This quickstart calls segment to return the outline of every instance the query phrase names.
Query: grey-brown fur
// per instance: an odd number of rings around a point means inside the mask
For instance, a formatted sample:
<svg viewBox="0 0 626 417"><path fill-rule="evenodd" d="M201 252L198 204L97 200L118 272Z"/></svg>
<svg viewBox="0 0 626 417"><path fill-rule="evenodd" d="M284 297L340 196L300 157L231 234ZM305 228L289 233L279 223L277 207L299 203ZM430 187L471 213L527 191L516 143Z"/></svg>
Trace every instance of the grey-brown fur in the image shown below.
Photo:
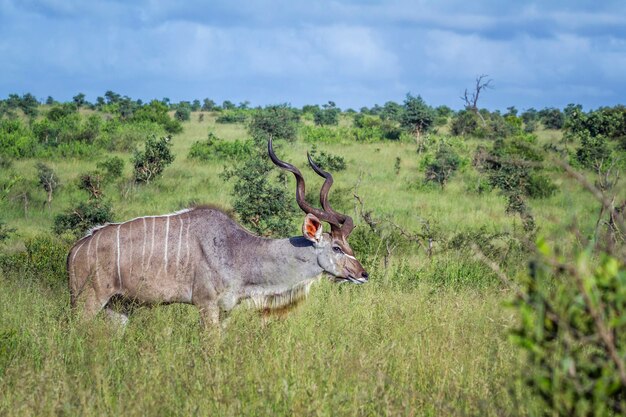
<svg viewBox="0 0 626 417"><path fill-rule="evenodd" d="M123 223L106 225L95 229L74 245L68 256L68 270L72 307L82 307L84 316L92 317L105 307L109 315L125 319L107 305L114 295L141 303L189 303L197 305L206 323L215 323L242 300L249 299L251 304L260 309L279 308L305 297L311 283L325 272L318 259L323 249L303 237L284 239L268 239L252 235L220 210L203 207L163 216L142 217Z"/></svg>

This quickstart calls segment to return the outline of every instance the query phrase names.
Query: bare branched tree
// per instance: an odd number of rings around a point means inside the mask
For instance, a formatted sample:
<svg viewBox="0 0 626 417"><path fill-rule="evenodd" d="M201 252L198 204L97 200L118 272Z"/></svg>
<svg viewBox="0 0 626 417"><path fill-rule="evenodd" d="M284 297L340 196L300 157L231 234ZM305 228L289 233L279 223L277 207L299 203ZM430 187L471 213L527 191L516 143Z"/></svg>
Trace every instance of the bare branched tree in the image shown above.
<svg viewBox="0 0 626 417"><path fill-rule="evenodd" d="M464 101L466 110L471 111L478 115L482 122L484 127L486 123L484 119L480 113L477 105L481 92L486 89L493 88L492 84L492 79L486 79L489 75L483 74L476 78L474 88L471 93L465 88L464 95L460 98Z"/></svg>

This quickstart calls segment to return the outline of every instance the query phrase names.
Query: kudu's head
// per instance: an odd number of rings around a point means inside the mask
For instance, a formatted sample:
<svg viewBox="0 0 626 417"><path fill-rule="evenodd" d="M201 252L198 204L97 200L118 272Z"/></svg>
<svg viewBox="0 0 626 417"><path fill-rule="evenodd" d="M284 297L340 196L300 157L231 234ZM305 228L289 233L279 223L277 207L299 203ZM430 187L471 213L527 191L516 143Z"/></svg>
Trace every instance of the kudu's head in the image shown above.
<svg viewBox="0 0 626 417"><path fill-rule="evenodd" d="M354 227L352 218L334 211L328 201L328 193L333 183L332 175L318 167L307 153L309 164L317 174L325 178L320 191L320 201L322 209L315 208L305 201L305 183L302 174L296 167L277 158L274 152L271 138L268 143L268 152L273 163L281 168L293 173L296 179L296 201L299 206L306 214L302 228L304 237L312 242L318 253L317 260L320 267L335 278L339 282L351 282L357 284L368 282L368 274L360 263L355 257L352 249L348 243L347 239ZM331 228L330 234L323 232L322 222L327 222Z"/></svg>

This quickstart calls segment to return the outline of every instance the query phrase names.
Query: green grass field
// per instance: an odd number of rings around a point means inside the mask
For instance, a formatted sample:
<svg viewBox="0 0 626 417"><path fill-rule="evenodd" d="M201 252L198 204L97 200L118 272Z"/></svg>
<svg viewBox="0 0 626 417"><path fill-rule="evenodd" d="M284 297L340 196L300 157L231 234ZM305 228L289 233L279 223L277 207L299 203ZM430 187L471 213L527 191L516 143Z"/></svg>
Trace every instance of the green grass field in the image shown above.
<svg viewBox="0 0 626 417"><path fill-rule="evenodd" d="M518 317L506 304L512 294L498 282L490 270L474 258L469 247L446 249L436 240L434 255L430 260L421 248L397 252L385 270L380 253L366 257L371 279L366 286L333 285L326 281L313 288L308 300L284 318L274 318L266 323L254 312L238 308L225 331L202 332L195 307L179 305L137 308L123 334L103 319L81 324L69 311L69 295L64 283L48 284L32 276L0 276L0 415L166 415L238 416L253 415L378 416L382 415L451 416L510 416L538 414L538 405L519 380L525 366L519 351L508 339ZM519 217L505 215L505 200L496 190L480 194L476 190L478 175L469 162L445 189L421 186L424 175L414 143L383 142L367 144L319 145L320 149L345 157L348 169L335 175L335 197L348 209L355 207L353 196L355 185L367 209L415 232L427 218L442 237L474 231L518 233L522 228ZM173 137L174 162L159 181L140 187L127 180L108 186L105 193L112 200L117 220L175 211L195 202L231 206L230 185L218 177L224 164L192 162L186 156L193 141L205 139L209 131L226 140L248 137L244 125L218 125L210 114L199 123L196 112L184 126L184 132ZM79 174L94 168L97 161L56 159L48 162L58 173L64 185L49 208L44 207L45 192L35 195L26 212L20 201L5 204L2 219L19 233L6 243L3 252L21 251L26 238L51 229L54 216L86 197L73 185ZM567 241L565 229L576 220L585 231L592 227L598 206L577 184L555 170L550 175L560 189L553 197L529 202L538 223L538 234L552 241ZM307 144L301 141L279 149L281 158L305 168ZM14 161L14 169L24 176L35 178L34 160ZM518 256L507 265L510 274L524 274L527 260ZM303 170L309 189L317 190L322 183L308 168ZM551 131L538 133L540 141L556 141L559 135ZM471 140L463 144L469 161L478 142ZM118 154L126 160L125 177L130 178L130 154ZM299 233L301 216L292 218L294 235ZM401 160L399 174L393 167L398 156Z"/></svg>

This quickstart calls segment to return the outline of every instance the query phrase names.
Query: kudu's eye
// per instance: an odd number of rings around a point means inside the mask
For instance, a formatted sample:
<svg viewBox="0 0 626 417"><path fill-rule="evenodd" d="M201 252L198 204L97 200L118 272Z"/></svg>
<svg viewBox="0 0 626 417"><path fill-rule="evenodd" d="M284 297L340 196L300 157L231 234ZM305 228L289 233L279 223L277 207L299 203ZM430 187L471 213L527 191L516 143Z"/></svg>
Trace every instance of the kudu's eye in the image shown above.
<svg viewBox="0 0 626 417"><path fill-rule="evenodd" d="M334 252L339 254L343 254L343 250L338 246L333 246L333 250Z"/></svg>

